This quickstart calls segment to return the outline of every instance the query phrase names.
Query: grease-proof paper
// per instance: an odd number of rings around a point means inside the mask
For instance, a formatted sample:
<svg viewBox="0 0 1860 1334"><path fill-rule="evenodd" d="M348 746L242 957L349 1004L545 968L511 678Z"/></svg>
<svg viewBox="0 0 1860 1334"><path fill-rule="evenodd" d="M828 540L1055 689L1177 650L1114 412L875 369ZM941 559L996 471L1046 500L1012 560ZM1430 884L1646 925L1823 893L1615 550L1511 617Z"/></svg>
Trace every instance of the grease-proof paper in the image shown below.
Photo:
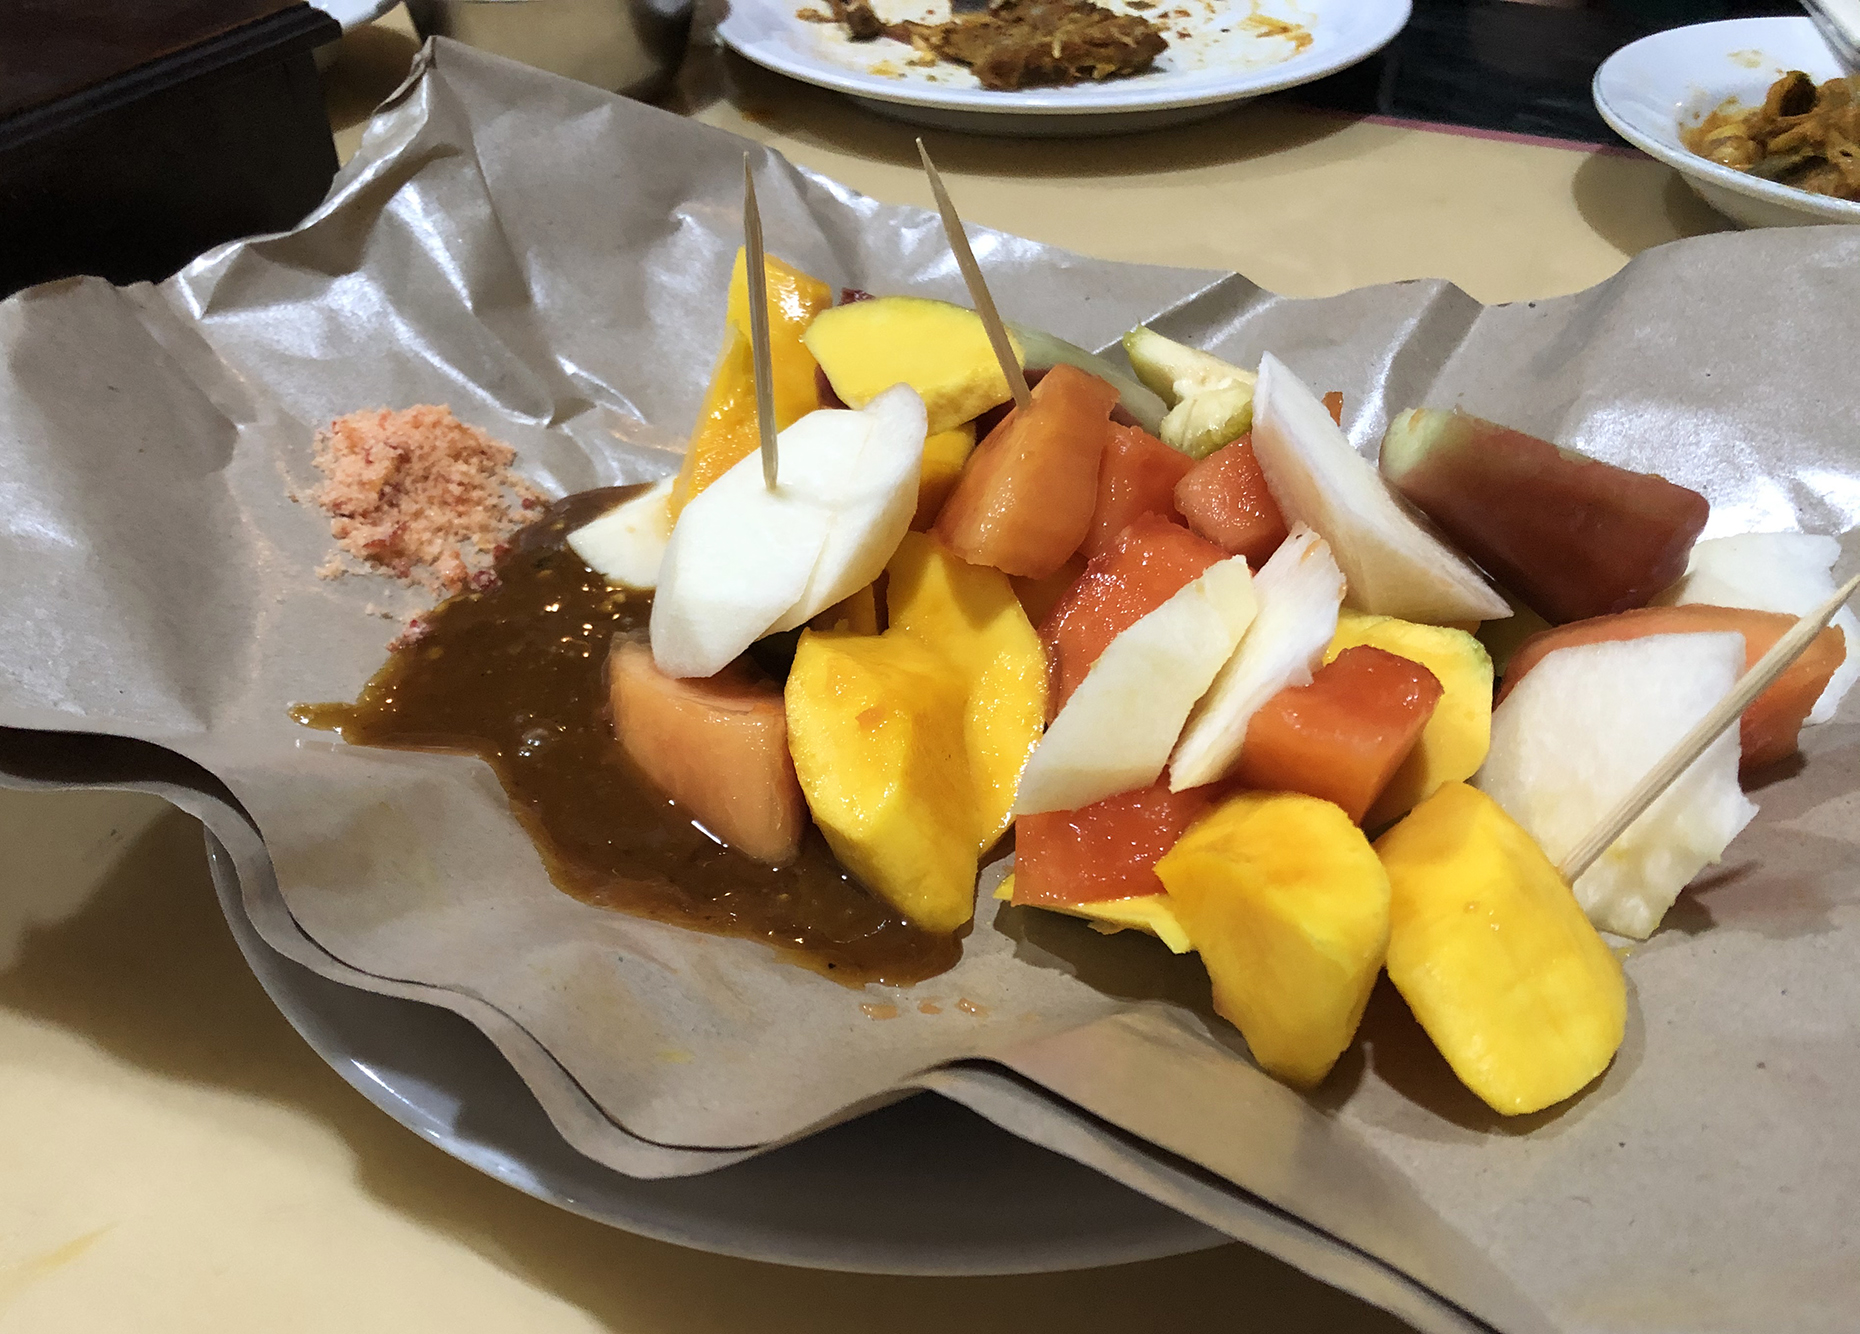
<svg viewBox="0 0 1860 1334"><path fill-rule="evenodd" d="M272 945L350 983L448 1004L491 1033L578 1148L641 1176L706 1170L925 1086L1219 1222L1223 1197L1253 1221L1222 1224L1431 1328L1634 1330L1848 1329L1860 1304L1860 861L1860 712L1810 733L1806 767L1756 793L1763 813L1653 939L1630 953L1630 1034L1606 1078L1562 1110L1507 1122L1461 1091L1386 986L1330 1082L1307 1099L1257 1073L1234 1032L1211 1014L1202 970L1139 936L1100 937L1073 920L1000 906L984 891L960 966L901 995L844 989L754 946L589 908L555 891L488 768L471 759L352 748L289 721L290 702L354 697L412 598L380 579L317 580L330 537L309 493L313 432L357 407L437 402L519 448L522 469L556 493L671 471L718 348L726 278L739 238L742 141L645 107L440 42L370 133L323 206L292 233L221 247L159 287L63 281L0 303L0 727L140 737L188 757L227 785L197 803L237 855L233 798L248 816L245 906ZM1446 283L1417 281L1316 300L1283 300L1229 275L1095 262L1001 234L977 233L976 250L1008 318L1102 347L1139 321L1243 363L1271 349L1314 387L1342 389L1351 439L1369 449L1395 410L1452 404L1703 490L1714 502L1711 534L1793 527L1848 536L1860 523L1860 416L1850 353L1860 299L1860 230L1829 228L1708 237L1649 252L1601 287L1572 297L1486 309ZM836 284L964 299L934 216L878 204L753 148L770 250ZM897 1001L898 1018L870 1018L869 1001Z"/></svg>

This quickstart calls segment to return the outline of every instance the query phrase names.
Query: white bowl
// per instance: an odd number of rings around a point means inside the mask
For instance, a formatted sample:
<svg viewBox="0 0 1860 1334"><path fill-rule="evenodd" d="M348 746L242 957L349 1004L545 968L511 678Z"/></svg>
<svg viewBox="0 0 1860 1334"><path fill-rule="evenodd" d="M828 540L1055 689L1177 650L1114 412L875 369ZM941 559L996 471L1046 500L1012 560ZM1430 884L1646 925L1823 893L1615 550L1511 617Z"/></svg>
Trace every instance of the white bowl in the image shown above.
<svg viewBox="0 0 1860 1334"><path fill-rule="evenodd" d="M1821 196L1739 172L1691 153L1678 135L1732 98L1750 107L1760 105L1769 86L1784 72L1798 68L1820 82L1844 72L1808 18L1770 17L1704 23L1654 34L1616 51L1599 67L1592 84L1593 101L1604 120L1630 143L1679 171L1696 193L1711 206L1742 226L1816 225L1834 222L1860 223L1860 204Z"/></svg>

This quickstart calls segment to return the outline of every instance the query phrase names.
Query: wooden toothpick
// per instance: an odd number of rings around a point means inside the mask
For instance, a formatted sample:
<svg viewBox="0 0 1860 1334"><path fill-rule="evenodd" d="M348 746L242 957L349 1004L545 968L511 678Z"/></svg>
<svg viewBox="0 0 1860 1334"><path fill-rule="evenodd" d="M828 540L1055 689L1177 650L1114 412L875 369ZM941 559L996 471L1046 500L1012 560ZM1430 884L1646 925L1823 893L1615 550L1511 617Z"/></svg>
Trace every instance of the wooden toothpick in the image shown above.
<svg viewBox="0 0 1860 1334"><path fill-rule="evenodd" d="M1655 768L1610 811L1594 830L1566 856L1559 869L1566 881L1572 885L1657 798L1728 728L1737 722L1746 708L1798 658L1860 587L1860 576L1855 576L1817 609L1803 616L1737 683L1727 696L1680 740ZM1860 646L1847 645L1848 653L1860 651Z"/></svg>
<svg viewBox="0 0 1860 1334"><path fill-rule="evenodd" d="M990 294L968 241L961 221L922 140L918 138L916 143L941 216L942 224L977 313L983 323L1016 405L1022 411L1031 404L1030 390L1008 334Z"/></svg>
<svg viewBox="0 0 1860 1334"><path fill-rule="evenodd" d="M772 355L767 304L767 280L763 237L749 154L744 154L744 225L747 287L756 405L756 416L765 486L772 490L777 487L778 461L772 370Z"/></svg>

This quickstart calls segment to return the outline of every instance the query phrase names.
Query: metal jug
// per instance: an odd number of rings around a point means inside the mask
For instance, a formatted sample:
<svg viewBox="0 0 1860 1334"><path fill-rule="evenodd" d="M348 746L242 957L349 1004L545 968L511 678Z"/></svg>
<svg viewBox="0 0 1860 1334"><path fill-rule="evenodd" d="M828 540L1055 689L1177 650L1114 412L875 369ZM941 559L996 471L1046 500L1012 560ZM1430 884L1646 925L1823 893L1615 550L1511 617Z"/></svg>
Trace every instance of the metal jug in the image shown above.
<svg viewBox="0 0 1860 1334"><path fill-rule="evenodd" d="M421 36L443 36L542 69L632 97L646 100L666 89L683 59L691 21L693 0L408 0L408 9Z"/></svg>

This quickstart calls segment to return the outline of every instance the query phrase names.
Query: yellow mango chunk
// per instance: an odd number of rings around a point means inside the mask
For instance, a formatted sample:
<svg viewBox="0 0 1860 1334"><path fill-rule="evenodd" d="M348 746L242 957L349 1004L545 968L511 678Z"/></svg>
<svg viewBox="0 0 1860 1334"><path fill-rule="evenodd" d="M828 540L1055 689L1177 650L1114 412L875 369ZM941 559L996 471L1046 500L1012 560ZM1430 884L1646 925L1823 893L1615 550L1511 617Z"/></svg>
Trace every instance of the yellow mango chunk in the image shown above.
<svg viewBox="0 0 1860 1334"><path fill-rule="evenodd" d="M1390 932L1390 882L1373 848L1341 808L1319 799L1292 793L1246 793L1231 797L1190 828L1154 868L1211 977L1215 1010L1240 1029L1261 1068L1295 1087L1313 1087L1324 1078L1352 1039L1384 959Z"/></svg>
<svg viewBox="0 0 1860 1334"><path fill-rule="evenodd" d="M971 421L926 437L916 511L910 527L922 532L932 525L954 487L969 456L976 444L976 425Z"/></svg>
<svg viewBox="0 0 1860 1334"><path fill-rule="evenodd" d="M843 866L912 923L928 931L946 933L958 929L972 917L978 859L974 791L964 734L965 691L945 659L913 638L901 634L866 635L808 630L802 633L784 693L789 742L796 773L812 817Z"/></svg>
<svg viewBox="0 0 1860 1334"><path fill-rule="evenodd" d="M1551 628L1550 623L1515 597L1501 591L1513 609L1513 615L1507 618L1483 623L1476 633L1492 658L1496 673L1503 675L1515 651L1531 636Z"/></svg>
<svg viewBox="0 0 1860 1334"><path fill-rule="evenodd" d="M1364 825L1371 829L1399 818L1446 783L1469 779L1484 761L1490 744L1494 674L1491 660L1482 644L1466 631L1345 609L1340 612L1337 631L1324 656L1327 663L1348 648L1363 645L1382 649L1426 667L1440 682L1443 693L1417 744L1365 816Z"/></svg>
<svg viewBox="0 0 1860 1334"><path fill-rule="evenodd" d="M803 335L815 317L832 306L833 294L831 287L771 255L765 255L765 291L769 318L773 391L778 431L820 406L816 376L817 362L804 345ZM746 342L751 339L746 252L739 248L732 272L725 322Z"/></svg>
<svg viewBox="0 0 1860 1334"><path fill-rule="evenodd" d="M943 657L964 695L964 730L977 820L978 852L986 852L1007 831L1022 769L1044 730L1048 674L1044 648L1005 575L992 568L965 564L929 535L912 533L905 536L888 566L887 603L890 633L909 636Z"/></svg>
<svg viewBox="0 0 1860 1334"><path fill-rule="evenodd" d="M739 249L732 275L726 315L727 341L713 374L672 493L671 511L674 521L687 503L737 462L759 449L745 254ZM769 254L766 269L776 427L778 432L820 406L815 376L816 362L801 340L804 331L819 312L831 307L832 291L826 285Z"/></svg>
<svg viewBox="0 0 1860 1334"><path fill-rule="evenodd" d="M819 631L841 630L859 634L875 634L879 632L877 592L875 585L868 584L810 619L809 626Z"/></svg>
<svg viewBox="0 0 1860 1334"><path fill-rule="evenodd" d="M1022 905L1074 916L1088 921L1094 929L1105 935L1129 929L1155 936L1175 954L1191 953L1194 948L1168 895L1161 893L1069 905L1045 903ZM1015 877L1011 874L1004 878L994 895L996 899L1012 902Z"/></svg>
<svg viewBox="0 0 1860 1334"><path fill-rule="evenodd" d="M1459 1078L1494 1110L1507 1115L1534 1112L1574 1095L1607 1067L1624 1036L1626 987L1618 960L1586 918L1569 886L1534 841L1497 803L1478 790L1457 781L1442 787L1375 843L1392 888L1391 935L1387 963L1390 978Z"/></svg>
<svg viewBox="0 0 1860 1334"><path fill-rule="evenodd" d="M802 337L840 398L851 407L862 407L881 391L899 383L909 384L925 401L930 435L949 430L1008 400L1011 394L979 316L965 308L925 297L887 296L840 305L818 315Z"/></svg>

